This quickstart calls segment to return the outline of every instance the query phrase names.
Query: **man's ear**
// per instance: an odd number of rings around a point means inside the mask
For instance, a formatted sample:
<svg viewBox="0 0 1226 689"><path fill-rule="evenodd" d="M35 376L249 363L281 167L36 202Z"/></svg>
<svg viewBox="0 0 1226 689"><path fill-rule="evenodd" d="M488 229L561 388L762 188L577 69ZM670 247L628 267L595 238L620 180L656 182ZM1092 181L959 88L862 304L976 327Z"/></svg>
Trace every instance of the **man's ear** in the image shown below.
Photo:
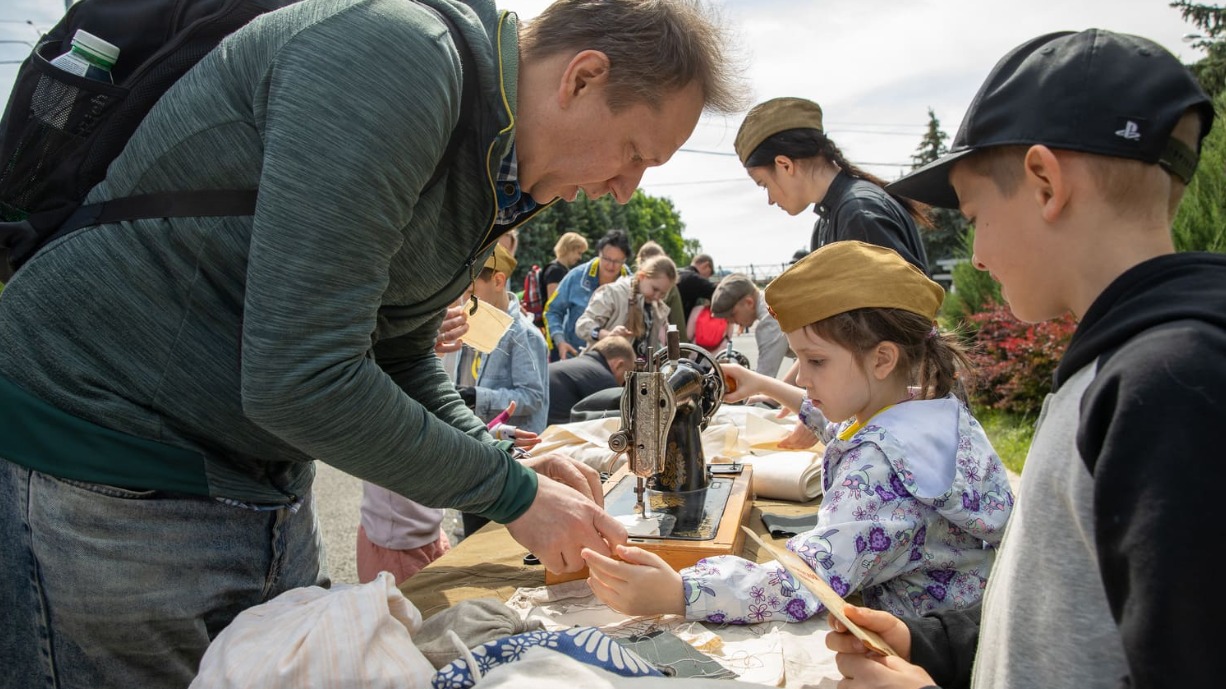
<svg viewBox="0 0 1226 689"><path fill-rule="evenodd" d="M1052 149L1042 145L1033 145L1027 151L1024 158L1024 186L1039 205L1042 217L1048 224L1058 220L1068 204L1071 193L1067 167L1063 165L1061 159Z"/></svg>
<svg viewBox="0 0 1226 689"><path fill-rule="evenodd" d="M869 362L871 366L870 374L877 380L882 381L888 378L895 370L899 361L900 351L897 344L889 341L881 341L869 355Z"/></svg>
<svg viewBox="0 0 1226 689"><path fill-rule="evenodd" d="M505 290L508 280L507 274L500 272L495 272L492 277L495 287L501 290Z"/></svg>
<svg viewBox="0 0 1226 689"><path fill-rule="evenodd" d="M576 98L598 89L607 83L610 62L608 56L603 52L589 49L579 52L572 58L563 71L558 94L559 106L565 110Z"/></svg>
<svg viewBox="0 0 1226 689"><path fill-rule="evenodd" d="M625 374L632 370L633 362L625 359L616 358L611 360L611 365L615 379L619 385L624 384Z"/></svg>

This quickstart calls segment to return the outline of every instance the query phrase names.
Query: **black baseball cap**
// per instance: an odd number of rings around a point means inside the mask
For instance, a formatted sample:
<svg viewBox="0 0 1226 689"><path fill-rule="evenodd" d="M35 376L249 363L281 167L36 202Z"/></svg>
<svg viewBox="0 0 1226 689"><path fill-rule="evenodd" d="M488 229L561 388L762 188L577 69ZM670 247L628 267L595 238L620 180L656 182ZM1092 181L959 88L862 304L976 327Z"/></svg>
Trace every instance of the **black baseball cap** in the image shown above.
<svg viewBox="0 0 1226 689"><path fill-rule="evenodd" d="M1158 165L1187 182L1191 179L1200 155L1169 135L1189 107L1199 109L1203 122L1201 139L1208 133L1214 116L1212 103L1191 72L1166 50L1149 39L1097 29L1076 32L1057 32L1035 38L1015 48L997 63L974 98L953 141L948 154L887 186L888 192L939 207L959 208L958 198L948 179L952 164L976 150L999 145L1044 145L1054 148L1139 160Z"/></svg>

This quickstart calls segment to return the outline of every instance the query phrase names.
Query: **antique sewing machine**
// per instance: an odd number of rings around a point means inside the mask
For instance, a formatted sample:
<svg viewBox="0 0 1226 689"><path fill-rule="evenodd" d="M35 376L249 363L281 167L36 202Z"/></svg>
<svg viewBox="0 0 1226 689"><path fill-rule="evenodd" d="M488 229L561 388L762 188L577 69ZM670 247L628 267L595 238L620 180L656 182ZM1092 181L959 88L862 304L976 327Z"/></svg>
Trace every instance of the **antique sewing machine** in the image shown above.
<svg viewBox="0 0 1226 689"><path fill-rule="evenodd" d="M700 436L720 406L726 387L718 359L698 346L680 343L675 327L670 327L667 344L628 374L620 402L621 428L608 439L611 451L627 454L628 462L605 483L605 510L626 526L632 544L657 553L676 570L693 564L704 557L740 552L744 536L739 526L747 519L752 500L751 466L736 463L707 464ZM584 572L570 575L546 575L548 584L587 576Z"/></svg>

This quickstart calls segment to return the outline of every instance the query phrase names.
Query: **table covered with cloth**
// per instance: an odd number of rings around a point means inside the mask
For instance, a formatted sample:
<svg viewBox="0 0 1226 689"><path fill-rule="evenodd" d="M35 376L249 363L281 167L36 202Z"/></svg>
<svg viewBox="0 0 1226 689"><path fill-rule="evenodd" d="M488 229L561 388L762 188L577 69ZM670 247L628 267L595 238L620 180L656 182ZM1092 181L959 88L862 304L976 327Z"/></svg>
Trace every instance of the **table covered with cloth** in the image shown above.
<svg viewBox="0 0 1226 689"><path fill-rule="evenodd" d="M527 551L512 539L505 527L492 523L453 547L451 551L400 585L401 591L427 618L466 599L495 597L527 617L539 619L547 629L565 629L577 625L594 627L613 637L631 637L662 630L675 634L737 674L741 680L775 686L835 687L840 676L823 639L828 628L824 614L803 623L777 622L743 626L688 622L677 616L638 618L618 614L596 600L583 580L545 587L544 567L524 562ZM765 461L786 461L798 464L787 471L782 486L771 486L767 492L782 494L798 492L803 501L755 497L747 525L764 539L782 548L788 536L774 537L763 522L762 514L800 516L816 514L821 499L811 497L820 485L820 445L803 453L780 453L777 442L791 431L796 416L777 418L773 409L725 405L702 435L707 461L749 461L755 464L755 476ZM616 458L604 443L620 424L616 418L550 426L538 451L564 451L603 472L613 472L625 458ZM772 558L747 539L741 556L762 563Z"/></svg>

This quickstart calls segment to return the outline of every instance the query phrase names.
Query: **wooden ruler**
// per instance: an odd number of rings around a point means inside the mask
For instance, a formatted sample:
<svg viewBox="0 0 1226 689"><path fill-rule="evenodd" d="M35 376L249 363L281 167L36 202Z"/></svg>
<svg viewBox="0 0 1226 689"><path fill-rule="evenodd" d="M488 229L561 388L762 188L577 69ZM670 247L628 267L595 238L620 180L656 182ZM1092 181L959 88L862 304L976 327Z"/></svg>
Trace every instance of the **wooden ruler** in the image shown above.
<svg viewBox="0 0 1226 689"><path fill-rule="evenodd" d="M760 546L777 559L784 568L795 577L844 625L871 650L882 655L899 656L878 634L860 627L848 619L844 610L846 603L830 586L809 567L807 563L794 553L764 541L750 528L742 526L743 531Z"/></svg>

